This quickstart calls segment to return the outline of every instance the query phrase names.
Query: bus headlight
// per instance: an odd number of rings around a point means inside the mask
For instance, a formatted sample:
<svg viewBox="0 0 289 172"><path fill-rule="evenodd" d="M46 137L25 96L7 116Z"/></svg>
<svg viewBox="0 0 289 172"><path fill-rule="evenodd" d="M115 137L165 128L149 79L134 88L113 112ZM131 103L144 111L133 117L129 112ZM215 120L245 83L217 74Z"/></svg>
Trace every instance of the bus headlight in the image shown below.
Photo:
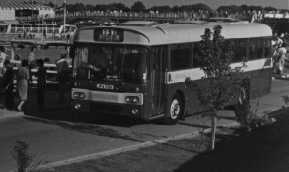
<svg viewBox="0 0 289 172"><path fill-rule="evenodd" d="M130 101L130 97L125 97L125 101L126 103L130 103L131 99Z"/></svg>
<svg viewBox="0 0 289 172"><path fill-rule="evenodd" d="M81 109L81 105L79 104L75 104L74 107L75 110L80 110Z"/></svg>
<svg viewBox="0 0 289 172"><path fill-rule="evenodd" d="M81 99L82 100L86 98L86 97L85 93L81 92L73 92L72 95L72 99Z"/></svg>
<svg viewBox="0 0 289 172"><path fill-rule="evenodd" d="M136 104L139 103L139 98L137 97L133 97L132 100L132 102Z"/></svg>
<svg viewBox="0 0 289 172"><path fill-rule="evenodd" d="M134 116L135 115L139 113L139 110L137 109L132 109L131 112Z"/></svg>
<svg viewBox="0 0 289 172"><path fill-rule="evenodd" d="M140 101L139 97L135 96L126 96L125 98L125 102L129 104L139 104L140 102Z"/></svg>

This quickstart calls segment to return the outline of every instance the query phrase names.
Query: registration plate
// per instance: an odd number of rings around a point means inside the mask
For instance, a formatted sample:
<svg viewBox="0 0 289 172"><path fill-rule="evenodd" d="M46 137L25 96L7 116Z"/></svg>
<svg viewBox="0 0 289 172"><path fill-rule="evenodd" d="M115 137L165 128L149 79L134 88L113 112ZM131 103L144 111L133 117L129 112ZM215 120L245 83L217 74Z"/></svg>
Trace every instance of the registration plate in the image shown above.
<svg viewBox="0 0 289 172"><path fill-rule="evenodd" d="M106 89L113 90L114 89L114 85L106 84L100 84L100 83L96 85L97 88L102 89Z"/></svg>

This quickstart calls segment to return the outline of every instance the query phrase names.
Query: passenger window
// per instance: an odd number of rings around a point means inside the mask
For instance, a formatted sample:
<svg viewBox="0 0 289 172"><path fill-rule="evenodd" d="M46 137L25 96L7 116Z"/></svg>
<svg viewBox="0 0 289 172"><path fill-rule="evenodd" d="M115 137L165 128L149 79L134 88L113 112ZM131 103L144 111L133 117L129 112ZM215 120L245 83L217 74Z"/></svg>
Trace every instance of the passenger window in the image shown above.
<svg viewBox="0 0 289 172"><path fill-rule="evenodd" d="M247 59L249 52L248 44L248 40L246 39L236 39L232 42L234 42L233 47L234 54L232 55L234 55L233 62L241 62Z"/></svg>
<svg viewBox="0 0 289 172"><path fill-rule="evenodd" d="M261 38L257 40L257 46L258 50L257 51L257 58L260 59L260 58L264 58L264 48L265 44L264 43L264 39Z"/></svg>
<svg viewBox="0 0 289 172"><path fill-rule="evenodd" d="M187 69L191 67L192 61L192 46L188 46L190 45L186 46L181 46L173 47L171 50L171 61L170 59L171 64L171 68L172 70L176 70Z"/></svg>
<svg viewBox="0 0 289 172"><path fill-rule="evenodd" d="M232 51L232 62L237 62L241 61L242 53L239 40L235 40L237 39L233 40L227 40L227 45L231 47L230 51Z"/></svg>
<svg viewBox="0 0 289 172"><path fill-rule="evenodd" d="M258 55L257 52L257 43L255 39L251 39L250 41L249 39L249 59L252 59L250 60L255 59L256 59Z"/></svg>

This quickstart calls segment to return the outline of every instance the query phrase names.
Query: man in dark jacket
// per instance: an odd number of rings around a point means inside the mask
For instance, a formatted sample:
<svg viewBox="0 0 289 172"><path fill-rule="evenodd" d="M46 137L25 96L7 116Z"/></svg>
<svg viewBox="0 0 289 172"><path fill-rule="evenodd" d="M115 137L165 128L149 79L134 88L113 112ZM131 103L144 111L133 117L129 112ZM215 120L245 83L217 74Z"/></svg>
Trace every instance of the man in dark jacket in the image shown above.
<svg viewBox="0 0 289 172"><path fill-rule="evenodd" d="M37 96L38 108L40 111L44 110L45 99L45 95L46 79L46 70L44 66L44 61L42 59L38 59L40 60L37 60L38 70L36 74L37 76Z"/></svg>
<svg viewBox="0 0 289 172"><path fill-rule="evenodd" d="M67 93L68 91L69 93L70 72L69 65L66 59L66 54L62 54L60 59L56 61L57 74L58 86L58 103L64 104L67 103L68 96Z"/></svg>
<svg viewBox="0 0 289 172"><path fill-rule="evenodd" d="M5 90L5 106L8 110L12 110L14 106L13 86L14 75L13 70L13 69L12 65L9 60L5 60L4 64L5 72L3 76L3 87Z"/></svg>

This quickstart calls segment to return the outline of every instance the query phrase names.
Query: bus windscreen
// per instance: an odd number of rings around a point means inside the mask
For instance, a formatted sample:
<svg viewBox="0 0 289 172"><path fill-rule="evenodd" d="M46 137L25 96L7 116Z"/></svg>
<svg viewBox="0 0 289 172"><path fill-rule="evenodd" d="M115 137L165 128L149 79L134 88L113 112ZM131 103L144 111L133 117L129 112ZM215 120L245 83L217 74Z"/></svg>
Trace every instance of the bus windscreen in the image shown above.
<svg viewBox="0 0 289 172"><path fill-rule="evenodd" d="M146 57L147 51L144 47L117 45L113 46L101 45L88 45L84 46L79 46L75 49L74 68L74 75L75 79L80 80L103 81L107 81L111 80L116 81L131 82L138 83L142 81L143 75L146 71Z"/></svg>

